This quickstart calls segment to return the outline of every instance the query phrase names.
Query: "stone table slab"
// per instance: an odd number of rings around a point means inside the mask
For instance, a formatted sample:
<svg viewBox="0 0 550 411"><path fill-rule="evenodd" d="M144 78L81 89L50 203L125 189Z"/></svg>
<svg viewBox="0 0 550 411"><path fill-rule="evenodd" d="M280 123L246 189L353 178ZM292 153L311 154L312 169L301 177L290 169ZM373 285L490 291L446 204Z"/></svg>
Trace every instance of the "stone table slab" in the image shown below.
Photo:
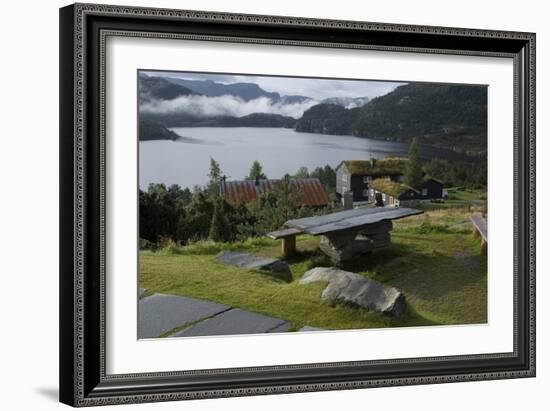
<svg viewBox="0 0 550 411"><path fill-rule="evenodd" d="M284 320L252 312L239 309L232 309L195 324L189 328L174 334L170 337L206 336L221 335L232 335L277 332L286 332L290 327L290 323Z"/></svg>
<svg viewBox="0 0 550 411"><path fill-rule="evenodd" d="M286 227L298 229L312 235L321 235L338 231L364 227L373 224L388 220L395 220L414 215L423 214L422 210L407 208L383 207L374 208L372 207L362 207L357 209L341 211L323 215L290 220L285 223Z"/></svg>
<svg viewBox="0 0 550 411"><path fill-rule="evenodd" d="M226 305L204 300L181 296L159 294L155 294L146 298L139 300L138 309L138 334L139 338L155 338L168 331L185 324L203 319L230 309L230 307Z"/></svg>

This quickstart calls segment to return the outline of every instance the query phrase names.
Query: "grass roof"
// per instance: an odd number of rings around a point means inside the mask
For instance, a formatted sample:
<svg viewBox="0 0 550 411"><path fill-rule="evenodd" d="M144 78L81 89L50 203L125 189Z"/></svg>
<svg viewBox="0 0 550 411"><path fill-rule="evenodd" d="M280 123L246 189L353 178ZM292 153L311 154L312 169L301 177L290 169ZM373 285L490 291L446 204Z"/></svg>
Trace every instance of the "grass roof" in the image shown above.
<svg viewBox="0 0 550 411"><path fill-rule="evenodd" d="M441 184L444 184L442 180L435 178L432 176L427 174L423 176L423 182L425 182L429 180L432 180L437 182Z"/></svg>
<svg viewBox="0 0 550 411"><path fill-rule="evenodd" d="M397 198L405 192L410 190L414 191L418 193L418 191L411 187L404 184L386 179L375 179L369 183L369 187L389 195L393 196Z"/></svg>
<svg viewBox="0 0 550 411"><path fill-rule="evenodd" d="M351 174L376 175L404 174L408 158L392 157L387 157L389 158L374 160L350 160L344 161L346 167Z"/></svg>

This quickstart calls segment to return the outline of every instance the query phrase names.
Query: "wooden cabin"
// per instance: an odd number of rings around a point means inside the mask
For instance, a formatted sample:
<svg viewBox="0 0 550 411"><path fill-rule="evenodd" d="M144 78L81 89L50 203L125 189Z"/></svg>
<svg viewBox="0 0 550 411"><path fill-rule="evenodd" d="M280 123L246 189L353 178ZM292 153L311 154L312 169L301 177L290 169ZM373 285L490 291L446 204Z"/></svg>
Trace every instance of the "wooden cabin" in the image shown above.
<svg viewBox="0 0 550 411"><path fill-rule="evenodd" d="M394 207L404 206L408 207L417 205L421 201L443 198L443 183L440 181L430 176L425 176L419 190L404 184L386 179L376 179L372 181L368 193L368 201L373 203L378 206L396 206Z"/></svg>
<svg viewBox="0 0 550 411"><path fill-rule="evenodd" d="M389 157L384 159L358 160L349 160L341 162L336 168L336 193L342 198L346 192L353 192L353 202L364 202L369 201L369 191L370 183L376 179L387 179L394 182L402 182L408 160L409 159L397 157Z"/></svg>

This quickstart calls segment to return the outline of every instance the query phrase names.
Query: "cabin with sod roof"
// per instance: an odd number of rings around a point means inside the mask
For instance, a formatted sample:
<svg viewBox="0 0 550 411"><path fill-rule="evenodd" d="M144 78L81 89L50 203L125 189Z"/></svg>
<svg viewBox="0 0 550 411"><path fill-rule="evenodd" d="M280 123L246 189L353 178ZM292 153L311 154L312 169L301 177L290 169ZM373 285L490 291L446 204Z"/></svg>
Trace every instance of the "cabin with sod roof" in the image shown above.
<svg viewBox="0 0 550 411"><path fill-rule="evenodd" d="M420 189L416 189L405 184L387 179L376 179L372 181L368 190L368 201L375 204L376 206L413 207L422 201L427 200L443 198L443 183L426 174L423 179Z"/></svg>
<svg viewBox="0 0 550 411"><path fill-rule="evenodd" d="M353 202L365 202L369 201L369 186L370 182L376 179L387 179L394 182L402 182L408 160L407 158L395 157L388 157L384 159L358 160L347 160L340 163L336 168L336 193L342 199L346 193L353 192Z"/></svg>

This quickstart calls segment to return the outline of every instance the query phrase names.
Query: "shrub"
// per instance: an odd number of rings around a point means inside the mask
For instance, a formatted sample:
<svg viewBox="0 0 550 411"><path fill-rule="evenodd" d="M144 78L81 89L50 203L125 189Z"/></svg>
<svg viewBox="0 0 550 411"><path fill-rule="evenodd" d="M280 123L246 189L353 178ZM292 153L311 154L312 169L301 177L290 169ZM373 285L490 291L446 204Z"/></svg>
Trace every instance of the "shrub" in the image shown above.
<svg viewBox="0 0 550 411"><path fill-rule="evenodd" d="M335 264L331 261L329 257L325 255L323 255L319 254L312 257L307 261L306 266L307 271L316 267L333 267Z"/></svg>
<svg viewBox="0 0 550 411"><path fill-rule="evenodd" d="M155 244L148 240L143 238L140 238L139 241L139 249L142 250L155 250L156 247Z"/></svg>
<svg viewBox="0 0 550 411"><path fill-rule="evenodd" d="M162 239L159 243L159 247L156 252L162 255L177 255L182 253L182 248L179 243L176 242L170 238L165 238L167 239Z"/></svg>
<svg viewBox="0 0 550 411"><path fill-rule="evenodd" d="M420 225L413 228L413 231L418 234L441 233L449 233L449 226L444 224L432 224L427 217Z"/></svg>
<svg viewBox="0 0 550 411"><path fill-rule="evenodd" d="M198 255L212 255L216 254L225 249L229 249L229 245L227 243L217 242L210 240L200 240L195 242L190 243L184 247L183 246L182 252L183 254Z"/></svg>

